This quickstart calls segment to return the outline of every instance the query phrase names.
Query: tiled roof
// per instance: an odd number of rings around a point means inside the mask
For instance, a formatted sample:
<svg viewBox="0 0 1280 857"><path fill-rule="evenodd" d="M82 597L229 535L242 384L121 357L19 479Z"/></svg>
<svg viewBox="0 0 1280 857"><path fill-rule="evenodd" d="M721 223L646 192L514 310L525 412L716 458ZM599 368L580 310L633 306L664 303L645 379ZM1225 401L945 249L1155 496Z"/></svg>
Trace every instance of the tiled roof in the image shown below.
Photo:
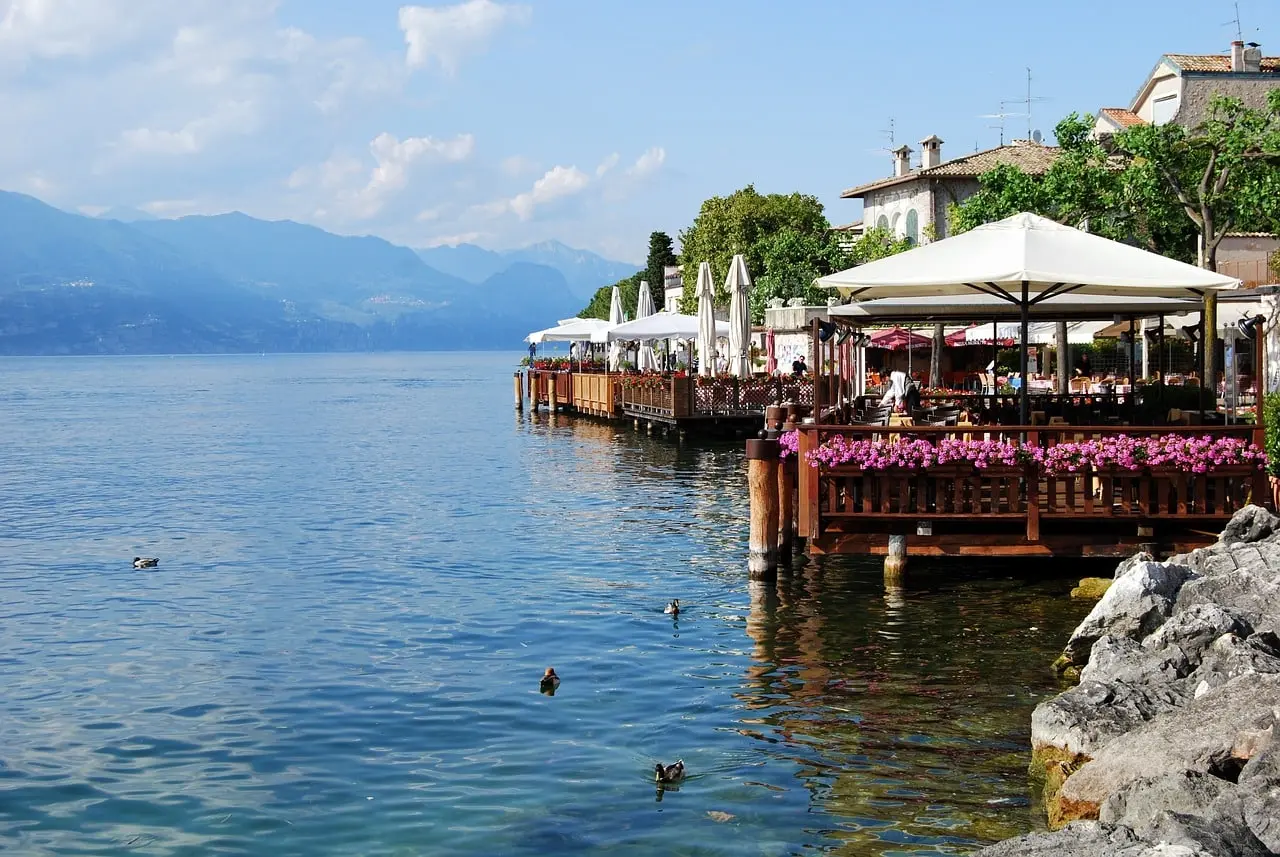
<svg viewBox="0 0 1280 857"><path fill-rule="evenodd" d="M975 178L997 166L1004 164L1013 165L1032 175L1043 174L1051 167L1060 152L1060 148L1025 142L1019 142L965 155L945 162L934 167L914 170L905 176L892 176L847 189L841 193L841 198L859 198L872 191L924 178Z"/></svg>
<svg viewBox="0 0 1280 857"><path fill-rule="evenodd" d="M1200 55L1166 54L1165 57L1184 71L1203 72L1231 73L1231 56L1219 55ZM1261 61L1261 72L1266 73L1280 73L1280 57L1263 57Z"/></svg>
<svg viewBox="0 0 1280 857"><path fill-rule="evenodd" d="M863 231L864 225L863 221L857 221L847 224L834 226L830 227L830 231L859 232Z"/></svg>
<svg viewBox="0 0 1280 857"><path fill-rule="evenodd" d="M1131 110L1124 108L1102 108L1100 112L1117 125L1123 128L1147 124L1144 120Z"/></svg>

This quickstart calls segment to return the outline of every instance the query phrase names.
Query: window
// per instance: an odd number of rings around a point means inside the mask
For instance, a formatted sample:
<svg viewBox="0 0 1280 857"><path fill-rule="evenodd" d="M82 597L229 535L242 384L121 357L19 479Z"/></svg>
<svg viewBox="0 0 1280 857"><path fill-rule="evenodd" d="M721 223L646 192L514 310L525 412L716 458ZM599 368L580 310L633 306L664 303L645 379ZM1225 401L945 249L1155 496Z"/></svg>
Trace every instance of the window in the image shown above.
<svg viewBox="0 0 1280 857"><path fill-rule="evenodd" d="M895 237L901 237L900 227L901 213L895 213L893 216L890 224L890 228Z"/></svg>
<svg viewBox="0 0 1280 857"><path fill-rule="evenodd" d="M879 217L876 222L876 228L878 229L887 231L889 228L889 222L886 216L882 214Z"/></svg>
<svg viewBox="0 0 1280 857"><path fill-rule="evenodd" d="M1152 125L1162 125L1171 122L1178 110L1179 104L1179 98L1177 94L1173 94L1155 99L1153 103Z"/></svg>
<svg viewBox="0 0 1280 857"><path fill-rule="evenodd" d="M914 245L919 244L919 233L918 214L915 209L910 209L906 216L905 237Z"/></svg>

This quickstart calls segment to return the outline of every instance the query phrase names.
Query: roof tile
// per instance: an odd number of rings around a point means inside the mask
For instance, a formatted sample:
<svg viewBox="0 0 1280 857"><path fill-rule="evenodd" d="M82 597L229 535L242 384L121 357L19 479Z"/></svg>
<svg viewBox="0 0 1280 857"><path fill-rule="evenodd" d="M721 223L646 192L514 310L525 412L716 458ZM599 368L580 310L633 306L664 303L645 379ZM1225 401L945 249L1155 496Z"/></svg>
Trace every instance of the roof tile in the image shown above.
<svg viewBox="0 0 1280 857"><path fill-rule="evenodd" d="M1166 54L1167 58L1185 71L1231 73L1231 56L1219 55L1200 55ZM1261 72L1266 73L1280 73L1280 57L1263 57L1261 61Z"/></svg>
<svg viewBox="0 0 1280 857"><path fill-rule="evenodd" d="M1122 128L1148 124L1144 120L1131 110L1124 108L1103 108L1099 111L1106 116Z"/></svg>
<svg viewBox="0 0 1280 857"><path fill-rule="evenodd" d="M997 166L1004 164L1015 166L1032 175L1044 174L1051 167L1060 152L1060 148L1025 142L1021 142L993 148L952 159L934 167L913 170L907 176L893 176L866 183L843 191L840 198L858 198L871 191L923 178L975 178Z"/></svg>

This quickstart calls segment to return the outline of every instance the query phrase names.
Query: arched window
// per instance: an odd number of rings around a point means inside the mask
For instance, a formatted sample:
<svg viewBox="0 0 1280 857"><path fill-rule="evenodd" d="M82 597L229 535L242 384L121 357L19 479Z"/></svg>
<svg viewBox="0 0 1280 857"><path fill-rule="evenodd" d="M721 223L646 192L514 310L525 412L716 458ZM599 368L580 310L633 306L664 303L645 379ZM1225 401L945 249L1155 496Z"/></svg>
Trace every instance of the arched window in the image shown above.
<svg viewBox="0 0 1280 857"><path fill-rule="evenodd" d="M879 217L876 223L877 228L883 230L889 230L889 222L886 216L882 214Z"/></svg>
<svg viewBox="0 0 1280 857"><path fill-rule="evenodd" d="M901 237L902 235L900 229L901 213L895 213L892 218L890 225L890 229L895 237Z"/></svg>
<svg viewBox="0 0 1280 857"><path fill-rule="evenodd" d="M915 209L910 209L906 216L905 237L914 245L919 244L919 233L918 214Z"/></svg>

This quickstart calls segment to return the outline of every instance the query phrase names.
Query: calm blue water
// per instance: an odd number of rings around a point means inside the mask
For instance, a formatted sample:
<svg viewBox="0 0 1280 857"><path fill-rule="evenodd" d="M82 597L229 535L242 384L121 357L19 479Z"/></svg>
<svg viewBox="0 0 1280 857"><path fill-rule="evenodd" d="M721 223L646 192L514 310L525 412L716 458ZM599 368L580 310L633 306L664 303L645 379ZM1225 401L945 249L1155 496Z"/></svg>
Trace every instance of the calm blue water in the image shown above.
<svg viewBox="0 0 1280 857"><path fill-rule="evenodd" d="M1046 667L1085 608L1064 598L1068 581L922 571L905 597L885 597L876 564L809 563L773 588L747 587L744 479L738 444L686 449L620 427L512 414L511 357L499 355L374 355L0 360L0 849L19 854L271 855L634 854L951 854L1037 825L1024 774L1029 708L1053 687ZM679 791L655 792L651 765L682 757L693 774ZM564 679L554 698L538 693L538 677L551 664ZM688 606L677 624L661 612L671 596ZM133 571L135 554L160 556L158 569Z"/></svg>

